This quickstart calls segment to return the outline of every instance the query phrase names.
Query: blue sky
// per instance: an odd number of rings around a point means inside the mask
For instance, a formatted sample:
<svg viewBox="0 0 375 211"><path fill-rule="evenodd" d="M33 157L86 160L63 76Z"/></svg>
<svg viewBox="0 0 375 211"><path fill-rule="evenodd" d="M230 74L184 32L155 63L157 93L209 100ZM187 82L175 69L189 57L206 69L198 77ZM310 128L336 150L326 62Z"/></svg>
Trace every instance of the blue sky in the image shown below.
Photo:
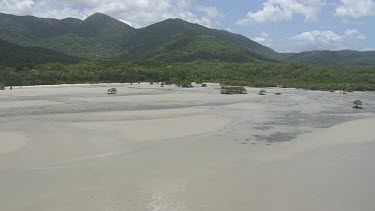
<svg viewBox="0 0 375 211"><path fill-rule="evenodd" d="M344 49L367 50L375 50L375 0L229 0L104 0L0 0L0 12L18 15L32 15L40 17L62 18L73 17L83 19L96 12L101 12L116 18L137 28L143 27L170 17L183 19L213 28L223 29L246 36L279 52L297 52L311 50L340 50Z"/></svg>

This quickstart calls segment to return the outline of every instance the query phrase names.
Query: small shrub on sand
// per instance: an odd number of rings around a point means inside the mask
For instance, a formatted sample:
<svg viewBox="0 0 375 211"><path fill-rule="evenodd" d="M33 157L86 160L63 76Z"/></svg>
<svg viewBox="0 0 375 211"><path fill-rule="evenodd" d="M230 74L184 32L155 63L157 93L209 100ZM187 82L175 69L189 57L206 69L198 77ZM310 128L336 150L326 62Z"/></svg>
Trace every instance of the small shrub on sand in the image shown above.
<svg viewBox="0 0 375 211"><path fill-rule="evenodd" d="M363 104L363 102L359 100L355 100L354 102L353 100L353 104L356 105L352 108L360 109L363 107L361 107Z"/></svg>
<svg viewBox="0 0 375 211"><path fill-rule="evenodd" d="M112 88L107 90L107 94L117 94L117 88Z"/></svg>
<svg viewBox="0 0 375 211"><path fill-rule="evenodd" d="M246 94L246 90L247 91L243 86L232 87L234 86L223 86L221 89L221 94Z"/></svg>
<svg viewBox="0 0 375 211"><path fill-rule="evenodd" d="M266 90L260 90L259 93L259 95L266 95Z"/></svg>

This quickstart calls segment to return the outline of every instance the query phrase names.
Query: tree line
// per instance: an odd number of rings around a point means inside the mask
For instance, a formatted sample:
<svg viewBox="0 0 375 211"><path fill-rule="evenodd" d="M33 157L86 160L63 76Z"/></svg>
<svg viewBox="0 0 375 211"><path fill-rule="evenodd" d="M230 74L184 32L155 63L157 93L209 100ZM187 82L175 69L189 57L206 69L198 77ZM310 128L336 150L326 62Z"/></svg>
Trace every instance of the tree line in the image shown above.
<svg viewBox="0 0 375 211"><path fill-rule="evenodd" d="M114 83L159 82L163 82L167 84L179 84L189 82L216 82L225 85L263 87L276 87L274 86L301 88L316 90L375 90L375 67L350 67L328 66L315 66L275 63L271 63L259 61L254 61L250 63L235 63L215 61L204 61L200 60L198 61L183 63L160 63L151 61L147 62L143 61L124 62L116 61L86 61L75 64L62 64L58 63L42 64L30 67L11 67L4 65L0 65L0 83L7 86L48 85L70 83Z"/></svg>

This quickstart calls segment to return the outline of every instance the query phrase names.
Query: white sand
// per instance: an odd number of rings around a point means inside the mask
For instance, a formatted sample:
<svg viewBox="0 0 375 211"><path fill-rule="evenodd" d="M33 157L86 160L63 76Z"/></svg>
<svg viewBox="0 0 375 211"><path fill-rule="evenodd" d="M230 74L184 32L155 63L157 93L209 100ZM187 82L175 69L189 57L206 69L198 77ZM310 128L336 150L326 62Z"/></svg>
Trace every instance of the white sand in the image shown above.
<svg viewBox="0 0 375 211"><path fill-rule="evenodd" d="M92 115L100 117L104 117L117 116L115 117L124 116L152 116L173 115L183 115L195 113L202 113L208 110L207 108L199 107L201 108L193 107L195 108L190 108L170 109L149 110L144 110L126 111L106 112L99 112L87 113L87 115Z"/></svg>
<svg viewBox="0 0 375 211"><path fill-rule="evenodd" d="M250 103L239 103L235 104L226 105L223 107L235 109L252 110L260 110L265 108L265 106L260 104Z"/></svg>
<svg viewBox="0 0 375 211"><path fill-rule="evenodd" d="M20 107L37 106L42 106L53 105L60 104L60 102L56 102L44 100L24 100L20 101L16 101L0 102L0 109L3 108L9 108Z"/></svg>
<svg viewBox="0 0 375 211"><path fill-rule="evenodd" d="M276 210L281 211L336 211L374 211L375 179L375 142L374 138L375 112L375 93L352 93L341 95L324 92L314 92L291 89L273 89L268 93L283 92L282 96L270 95L259 97L257 88L248 88L250 95L220 95L219 85L213 84L206 88L187 89L168 87L164 90L157 85L102 84L98 85L74 85L16 88L5 93L10 97L0 98L0 119L0 211L120 211L124 210L139 211L226 211L230 210L243 211L253 210L262 211ZM365 99L365 110L354 110L351 106L352 99ZM106 96L107 87L117 87L120 91L118 96ZM295 138L285 142L269 144L265 140L277 141L282 136ZM48 105L41 110L23 105L38 106ZM14 108L10 114L6 112L9 107Z"/></svg>
<svg viewBox="0 0 375 211"><path fill-rule="evenodd" d="M222 95L218 93L214 94L204 93L191 93L171 94L166 94L142 95L121 96L117 96L95 97L96 98L78 97L72 98L72 100L75 100L87 102L142 102L146 101L159 102L179 102L192 101L213 100L226 100L231 99L235 100L242 99L250 99L257 96L253 94L243 95Z"/></svg>
<svg viewBox="0 0 375 211"><path fill-rule="evenodd" d="M126 121L91 122L68 123L69 126L81 128L96 131L101 131L111 133L121 133L126 140L137 141L151 141L167 139L174 139L186 136L192 136L218 130L222 128L231 121L226 118L211 116L190 116L188 117L184 117L165 119L146 120Z"/></svg>
<svg viewBox="0 0 375 211"><path fill-rule="evenodd" d="M22 134L14 133L10 133L6 132L8 133L0 133L0 155L10 153L18 150L24 147L28 144L30 140L23 135Z"/></svg>
<svg viewBox="0 0 375 211"><path fill-rule="evenodd" d="M291 159L296 156L309 152L318 150L322 148L326 148L333 147L341 145L356 144L361 144L375 142L375 118L365 119L357 120L345 123L329 128L320 130L314 133L309 134L305 134L300 136L292 142L279 144L279 146L274 148L273 151L263 157L263 159L273 161Z"/></svg>

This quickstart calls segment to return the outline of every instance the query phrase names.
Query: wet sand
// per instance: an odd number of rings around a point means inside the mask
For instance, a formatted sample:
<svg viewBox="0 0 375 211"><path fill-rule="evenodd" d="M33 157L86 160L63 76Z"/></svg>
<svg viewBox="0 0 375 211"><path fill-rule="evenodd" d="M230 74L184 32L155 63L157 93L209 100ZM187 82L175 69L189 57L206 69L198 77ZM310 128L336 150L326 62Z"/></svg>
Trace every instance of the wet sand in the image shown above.
<svg viewBox="0 0 375 211"><path fill-rule="evenodd" d="M183 89L172 86L160 87L156 85L100 84L24 87L0 92L0 210L13 211L101 211L105 210L164 211L186 210L199 211L257 210L262 211L277 210L281 211L308 210L373 211L375 207L374 161L375 157L375 93L354 92L343 95L336 93L290 89L267 89L268 96L257 96L259 89L248 88L249 95L220 95L219 85L209 84L208 88ZM351 102L356 99L364 100L366 109L356 110L351 107ZM106 89L117 86L119 93L115 96L106 96ZM283 92L281 96L272 95L275 92Z"/></svg>

